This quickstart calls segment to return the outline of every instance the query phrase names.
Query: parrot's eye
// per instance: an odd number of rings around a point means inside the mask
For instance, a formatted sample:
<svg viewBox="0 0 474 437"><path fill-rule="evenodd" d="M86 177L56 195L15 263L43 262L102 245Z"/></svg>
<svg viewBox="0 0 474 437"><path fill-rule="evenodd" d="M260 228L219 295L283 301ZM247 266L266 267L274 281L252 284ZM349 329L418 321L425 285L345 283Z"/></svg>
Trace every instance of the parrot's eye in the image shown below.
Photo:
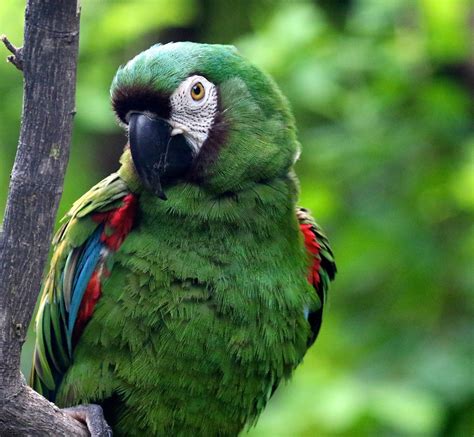
<svg viewBox="0 0 474 437"><path fill-rule="evenodd" d="M202 100L205 94L205 90L203 84L200 82L198 82L194 84L191 89L191 96L194 101L198 101Z"/></svg>

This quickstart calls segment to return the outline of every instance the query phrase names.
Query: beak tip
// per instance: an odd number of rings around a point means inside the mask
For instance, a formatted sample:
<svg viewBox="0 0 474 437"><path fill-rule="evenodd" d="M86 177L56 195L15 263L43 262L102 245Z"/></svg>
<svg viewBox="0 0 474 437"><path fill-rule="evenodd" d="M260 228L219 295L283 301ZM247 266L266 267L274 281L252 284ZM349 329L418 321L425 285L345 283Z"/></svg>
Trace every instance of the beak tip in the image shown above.
<svg viewBox="0 0 474 437"><path fill-rule="evenodd" d="M161 199L165 201L167 200L167 197L165 193L163 192L165 191L159 191L155 193L156 196Z"/></svg>

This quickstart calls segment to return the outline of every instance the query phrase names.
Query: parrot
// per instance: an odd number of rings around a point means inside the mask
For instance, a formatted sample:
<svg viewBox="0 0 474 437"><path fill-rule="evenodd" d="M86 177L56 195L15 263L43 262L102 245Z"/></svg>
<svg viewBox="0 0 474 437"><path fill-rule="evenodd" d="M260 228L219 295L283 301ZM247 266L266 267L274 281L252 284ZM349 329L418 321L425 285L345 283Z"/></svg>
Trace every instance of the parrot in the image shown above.
<svg viewBox="0 0 474 437"><path fill-rule="evenodd" d="M229 45L176 42L154 45L118 68L110 89L112 109L127 138L117 171L99 182L71 206L53 240L53 253L43 285L35 323L36 335L30 384L36 391L77 417L90 406L117 435L234 436L254 425L280 383L289 379L318 335L336 266L327 237L305 208L298 207L299 184L293 167L301 152L289 103L272 78ZM85 416L92 435L95 416Z"/></svg>

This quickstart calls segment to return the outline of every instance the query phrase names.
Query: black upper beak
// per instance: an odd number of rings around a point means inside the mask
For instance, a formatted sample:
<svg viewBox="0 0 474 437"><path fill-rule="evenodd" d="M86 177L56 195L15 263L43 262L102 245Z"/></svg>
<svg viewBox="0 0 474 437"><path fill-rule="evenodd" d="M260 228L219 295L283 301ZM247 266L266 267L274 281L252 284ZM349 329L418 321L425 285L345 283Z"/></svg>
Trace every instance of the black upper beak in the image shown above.
<svg viewBox="0 0 474 437"><path fill-rule="evenodd" d="M135 167L145 187L162 199L167 199L162 187L162 181L170 181L184 176L191 167L194 157L194 150L182 135L171 136L172 127L164 119L154 118L142 113L131 113L129 120L129 140L131 152Z"/></svg>

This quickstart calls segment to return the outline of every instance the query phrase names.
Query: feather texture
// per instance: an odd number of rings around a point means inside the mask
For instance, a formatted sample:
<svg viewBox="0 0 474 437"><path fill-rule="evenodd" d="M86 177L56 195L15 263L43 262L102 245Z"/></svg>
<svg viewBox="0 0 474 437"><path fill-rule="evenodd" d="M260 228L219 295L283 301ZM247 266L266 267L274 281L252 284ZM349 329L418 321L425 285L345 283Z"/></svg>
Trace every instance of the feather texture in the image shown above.
<svg viewBox="0 0 474 437"><path fill-rule="evenodd" d="M320 307L316 310L307 312L307 317L312 329L312 335L309 340L309 345L313 344L317 337L321 326L324 306L327 301L327 295L329 287L329 282L335 278L337 270L332 251L327 238L320 227L314 220L306 209L302 208L297 208L297 216L304 239L305 246L310 256L310 262L308 274L308 282L313 286L320 301Z"/></svg>
<svg viewBox="0 0 474 437"><path fill-rule="evenodd" d="M53 256L51 268L45 283L36 322L37 339L35 347L30 383L38 392L48 397L53 398L64 373L72 362L73 349L92 314L100 295L102 277L106 271L104 266L111 253L117 250L131 229L135 215L136 199L118 174L113 174L94 187L74 204L55 237L54 242L56 249Z"/></svg>

